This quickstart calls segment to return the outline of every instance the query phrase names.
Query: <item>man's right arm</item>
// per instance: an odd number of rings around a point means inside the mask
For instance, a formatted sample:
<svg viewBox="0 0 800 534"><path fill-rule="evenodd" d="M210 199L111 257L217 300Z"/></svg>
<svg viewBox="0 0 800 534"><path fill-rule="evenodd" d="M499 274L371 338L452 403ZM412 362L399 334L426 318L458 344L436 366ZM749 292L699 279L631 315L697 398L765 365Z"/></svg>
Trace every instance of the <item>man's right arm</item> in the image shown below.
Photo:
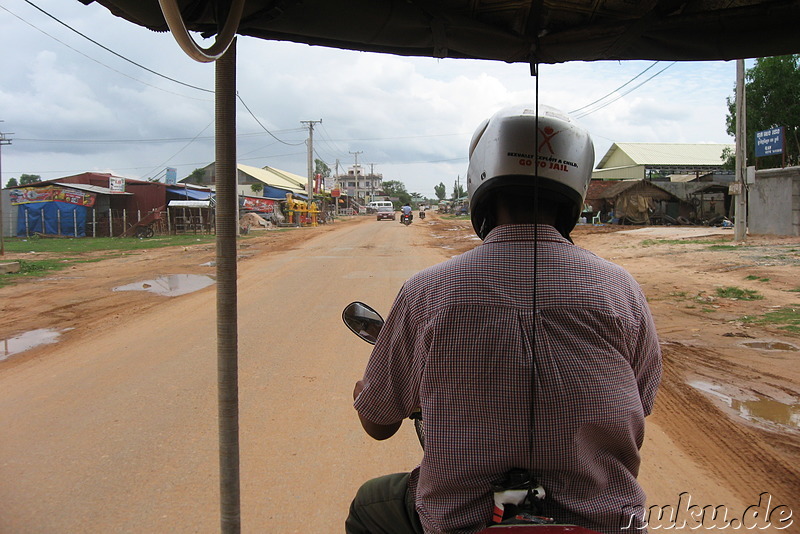
<svg viewBox="0 0 800 534"><path fill-rule="evenodd" d="M377 440L384 440L393 436L401 426L402 421L386 425L375 423L365 418L357 411L362 426L368 435ZM353 399L355 400L364 388L364 384L362 380L356 382L353 393Z"/></svg>

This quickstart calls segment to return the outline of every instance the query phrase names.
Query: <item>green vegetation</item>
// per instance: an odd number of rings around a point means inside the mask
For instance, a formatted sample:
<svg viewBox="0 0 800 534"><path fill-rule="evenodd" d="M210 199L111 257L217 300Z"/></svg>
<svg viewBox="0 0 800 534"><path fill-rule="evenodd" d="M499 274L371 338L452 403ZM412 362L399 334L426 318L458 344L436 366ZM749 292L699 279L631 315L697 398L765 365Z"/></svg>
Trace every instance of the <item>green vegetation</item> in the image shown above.
<svg viewBox="0 0 800 534"><path fill-rule="evenodd" d="M646 247L648 246L667 245L711 245L710 249L719 248L725 249L730 248L737 248L737 245L721 245L726 240L722 239L648 239L643 241L639 244Z"/></svg>
<svg viewBox="0 0 800 534"><path fill-rule="evenodd" d="M743 322L758 325L775 325L780 329L800 335L800 305L796 305L789 307L785 307L774 310L758 316L746 316L741 319Z"/></svg>
<svg viewBox="0 0 800 534"><path fill-rule="evenodd" d="M30 254L30 258L20 259L20 272L0 275L0 288L9 285L21 278L43 276L50 272L59 271L81 263L90 263L123 256L131 251L176 246L185 246L201 244L214 244L215 235L178 235L176 236L158 236L147 239L125 238L45 238L35 237L27 239L12 238L4 241L5 251L11 254ZM46 254L57 257L44 259L35 259L37 254ZM97 253L89 257L82 257L81 254ZM243 236L239 238L244 240L253 236Z"/></svg>
<svg viewBox="0 0 800 534"><path fill-rule="evenodd" d="M746 277L746 280L756 281L765 282L769 282L771 278L760 277L756 275L750 275Z"/></svg>
<svg viewBox="0 0 800 534"><path fill-rule="evenodd" d="M750 301L755 300L762 300L764 297L754 290L743 289L733 286L727 286L716 289L716 295L721 298Z"/></svg>
<svg viewBox="0 0 800 534"><path fill-rule="evenodd" d="M27 239L15 238L5 240L5 249L7 253L26 253L30 252L41 253L84 253L100 251L123 251L159 248L173 246L184 246L215 242L215 235L194 235L186 234L173 236L157 236L147 239L125 238L48 238L32 237Z"/></svg>

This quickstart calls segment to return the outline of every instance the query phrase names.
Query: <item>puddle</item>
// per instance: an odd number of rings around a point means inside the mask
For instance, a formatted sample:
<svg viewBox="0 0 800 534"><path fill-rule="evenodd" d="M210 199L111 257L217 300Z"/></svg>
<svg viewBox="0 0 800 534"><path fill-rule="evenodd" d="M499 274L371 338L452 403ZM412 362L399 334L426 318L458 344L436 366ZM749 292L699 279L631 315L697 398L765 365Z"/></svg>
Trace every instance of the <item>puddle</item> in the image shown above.
<svg viewBox="0 0 800 534"><path fill-rule="evenodd" d="M746 342L741 345L748 347L761 350L776 351L799 351L798 347L789 343L783 342L771 342L760 341L756 342Z"/></svg>
<svg viewBox="0 0 800 534"><path fill-rule="evenodd" d="M56 343L61 334L67 330L45 329L38 329L23 333L17 336L0 341L0 362L12 356L28 350L39 345Z"/></svg>
<svg viewBox="0 0 800 534"><path fill-rule="evenodd" d="M187 294L207 287L215 283L214 279L208 276L202 275L195 275L180 274L176 275L169 275L160 277L154 280L146 280L113 288L113 291L148 291L159 295L172 297Z"/></svg>
<svg viewBox="0 0 800 534"><path fill-rule="evenodd" d="M747 395L746 398L739 398L722 387L703 381L694 381L689 383L694 388L714 396L724 402L741 417L749 422L761 424L771 427L776 425L793 429L800 429L800 406L797 402L791 403L786 403L755 394ZM739 397L745 397L742 393Z"/></svg>

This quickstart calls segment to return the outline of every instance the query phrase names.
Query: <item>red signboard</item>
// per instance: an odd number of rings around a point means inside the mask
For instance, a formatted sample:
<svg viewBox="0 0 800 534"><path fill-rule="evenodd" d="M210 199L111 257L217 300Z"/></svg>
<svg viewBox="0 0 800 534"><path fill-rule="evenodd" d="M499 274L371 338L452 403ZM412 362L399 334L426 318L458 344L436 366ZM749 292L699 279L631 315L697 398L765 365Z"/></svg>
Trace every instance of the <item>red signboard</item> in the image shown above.
<svg viewBox="0 0 800 534"><path fill-rule="evenodd" d="M12 204L20 204L42 202L60 202L90 207L94 206L96 195L92 193L71 189L67 189L56 186L46 186L44 187L18 188L9 190L10 198Z"/></svg>
<svg viewBox="0 0 800 534"><path fill-rule="evenodd" d="M265 213L274 213L274 205L276 201L270 199L253 197L244 197L242 203L242 207L247 210Z"/></svg>
<svg viewBox="0 0 800 534"><path fill-rule="evenodd" d="M340 190L338 189L335 189L331 190L331 196L335 198L340 196L341 194Z"/></svg>

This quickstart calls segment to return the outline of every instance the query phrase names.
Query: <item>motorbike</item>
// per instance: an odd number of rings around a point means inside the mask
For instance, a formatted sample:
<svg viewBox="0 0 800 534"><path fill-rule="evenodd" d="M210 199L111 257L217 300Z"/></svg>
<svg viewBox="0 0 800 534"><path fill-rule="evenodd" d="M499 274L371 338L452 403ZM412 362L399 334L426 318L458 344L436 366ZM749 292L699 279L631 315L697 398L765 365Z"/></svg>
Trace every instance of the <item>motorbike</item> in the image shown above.
<svg viewBox="0 0 800 534"><path fill-rule="evenodd" d="M419 216L421 220L424 220L426 216L425 213L425 211L421 210L419 212Z"/></svg>
<svg viewBox="0 0 800 534"><path fill-rule="evenodd" d="M407 226L411 224L412 219L412 215L410 214L402 213L400 218L400 222L405 225Z"/></svg>
<svg viewBox="0 0 800 534"><path fill-rule="evenodd" d="M537 502L545 498L545 489L538 485L534 486L529 472L523 469L515 469L508 473L505 481L494 488L494 498L493 523L477 534L600 534L595 531L575 525L557 524L551 519L540 515ZM365 303L356 301L345 307L342 313L343 322L350 330L367 343L374 345L384 324L384 320L378 312ZM421 410L416 410L409 417L413 422L421 446L424 451L425 439L424 424Z"/></svg>

